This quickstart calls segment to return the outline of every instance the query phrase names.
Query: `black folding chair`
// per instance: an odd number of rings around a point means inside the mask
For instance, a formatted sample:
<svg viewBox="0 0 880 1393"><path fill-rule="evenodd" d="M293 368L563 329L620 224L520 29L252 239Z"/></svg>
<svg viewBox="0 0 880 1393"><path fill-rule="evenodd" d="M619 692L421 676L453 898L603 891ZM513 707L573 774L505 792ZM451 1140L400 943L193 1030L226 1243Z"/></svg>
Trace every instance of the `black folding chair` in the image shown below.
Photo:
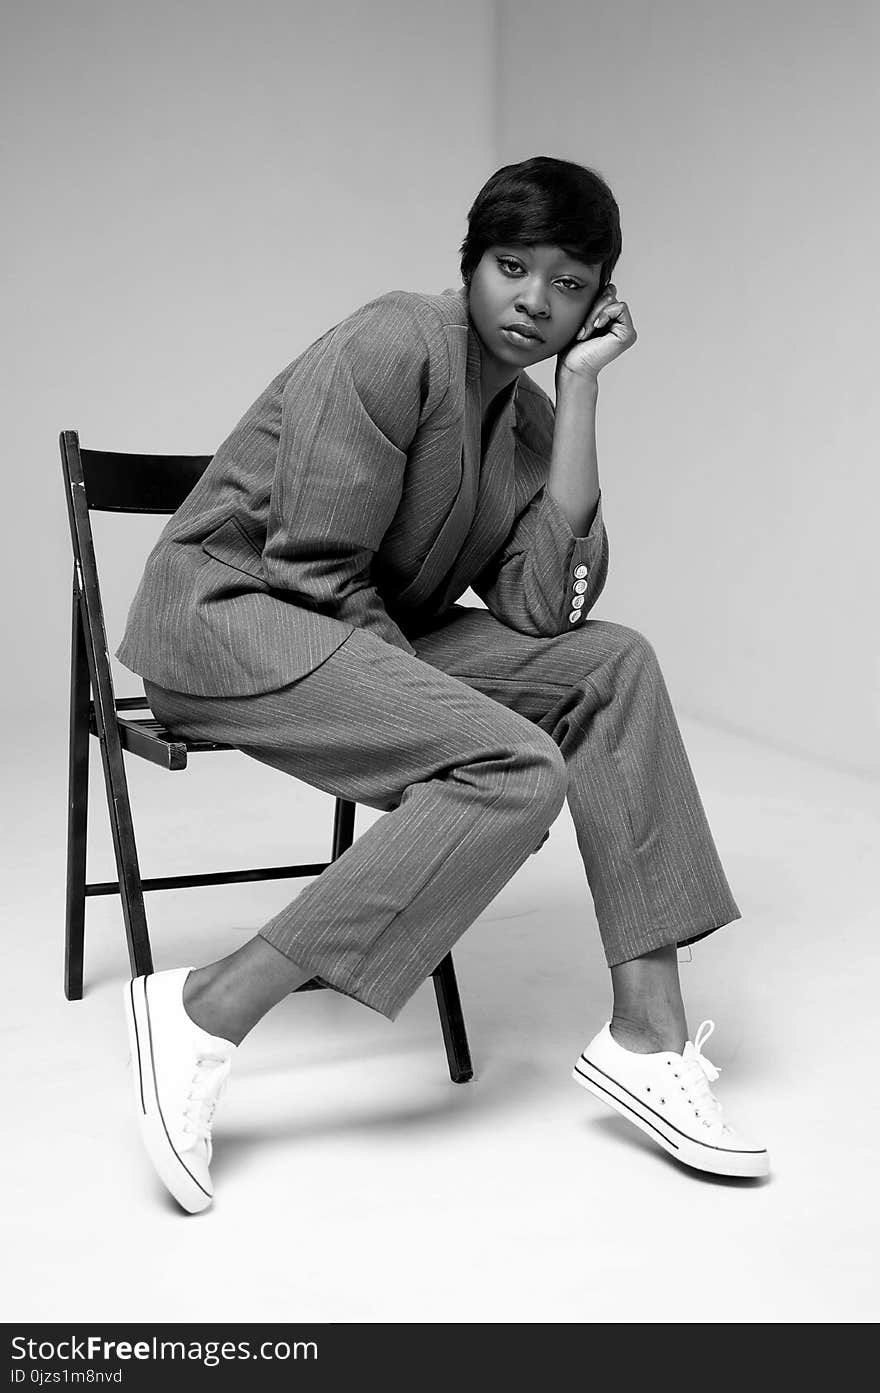
<svg viewBox="0 0 880 1393"><path fill-rule="evenodd" d="M143 879L140 874L123 754L124 750L174 772L186 768L189 754L230 748L223 745L175 738L155 718L135 718L129 713L150 710L146 697L115 698L89 512L173 514L210 463L211 456L164 456L118 453L81 449L77 431L67 430L59 437L74 559L70 691L69 784L64 988L68 1000L82 999L86 897L120 893L132 976L153 972L143 893L147 891L317 875L353 844L356 803L336 798L330 862ZM89 883L85 877L90 735L99 739L118 881ZM445 956L432 975L452 1081L465 1082L474 1076L451 953ZM308 981L298 991L324 987L322 982Z"/></svg>

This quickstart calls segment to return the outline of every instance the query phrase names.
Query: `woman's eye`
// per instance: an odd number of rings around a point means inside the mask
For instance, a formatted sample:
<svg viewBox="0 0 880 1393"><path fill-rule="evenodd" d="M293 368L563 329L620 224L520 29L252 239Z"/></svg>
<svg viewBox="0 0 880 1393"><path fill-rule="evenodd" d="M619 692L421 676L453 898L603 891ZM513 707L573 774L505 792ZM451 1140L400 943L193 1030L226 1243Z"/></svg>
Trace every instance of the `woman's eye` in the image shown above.
<svg viewBox="0 0 880 1393"><path fill-rule="evenodd" d="M510 258L504 257L496 257L497 263L504 273L510 275L515 275L520 273L523 269L520 263ZM570 278L560 278L559 284L563 284L563 288L567 291L576 292L584 289L584 286Z"/></svg>

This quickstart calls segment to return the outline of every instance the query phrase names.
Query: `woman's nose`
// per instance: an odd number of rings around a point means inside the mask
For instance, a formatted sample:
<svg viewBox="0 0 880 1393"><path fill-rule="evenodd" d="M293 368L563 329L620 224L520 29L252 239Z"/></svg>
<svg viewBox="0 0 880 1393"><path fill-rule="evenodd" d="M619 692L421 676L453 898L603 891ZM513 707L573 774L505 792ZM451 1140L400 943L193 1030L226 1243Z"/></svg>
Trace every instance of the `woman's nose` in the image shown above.
<svg viewBox="0 0 880 1393"><path fill-rule="evenodd" d="M519 312L525 313L534 318L547 316L548 311L547 296L545 291L538 285L533 285L527 288L523 287L517 300L515 308Z"/></svg>

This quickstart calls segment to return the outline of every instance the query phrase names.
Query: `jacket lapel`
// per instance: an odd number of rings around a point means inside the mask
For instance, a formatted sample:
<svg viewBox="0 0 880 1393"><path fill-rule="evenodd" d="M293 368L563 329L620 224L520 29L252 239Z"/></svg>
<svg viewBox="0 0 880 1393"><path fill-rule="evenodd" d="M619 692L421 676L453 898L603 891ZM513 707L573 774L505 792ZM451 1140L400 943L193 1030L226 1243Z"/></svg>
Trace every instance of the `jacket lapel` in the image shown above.
<svg viewBox="0 0 880 1393"><path fill-rule="evenodd" d="M461 385L461 444L458 487L447 515L412 581L396 598L395 605L412 610L424 605L431 597L431 608L448 603L448 596L461 594L501 545L512 526L516 508L514 470L516 403L516 382L507 389L508 396L498 413L481 459L482 411L481 385L482 347L468 315L466 289L443 292L453 297L455 318L467 331L465 368Z"/></svg>
<svg viewBox="0 0 880 1393"><path fill-rule="evenodd" d="M467 533L461 540L457 553L449 561L441 594L433 602L442 608L463 592L501 546L512 525L516 510L515 485L515 462L516 380L506 391L507 395L496 417L481 460L482 404L480 389L482 358L480 342L472 326L469 330L469 368L464 441L464 473L477 479L476 503Z"/></svg>
<svg viewBox="0 0 880 1393"><path fill-rule="evenodd" d="M452 289L442 292L451 299L451 324L460 326L459 346L453 369L456 380L450 388L459 396L459 409L455 416L460 432L460 444L453 446L455 452L450 458L450 466L457 472L452 486L455 491L443 522L410 583L394 597L394 606L413 610L423 605L445 576L458 553L471 525L477 502L480 444L480 365L479 344L471 327L468 315L466 289Z"/></svg>

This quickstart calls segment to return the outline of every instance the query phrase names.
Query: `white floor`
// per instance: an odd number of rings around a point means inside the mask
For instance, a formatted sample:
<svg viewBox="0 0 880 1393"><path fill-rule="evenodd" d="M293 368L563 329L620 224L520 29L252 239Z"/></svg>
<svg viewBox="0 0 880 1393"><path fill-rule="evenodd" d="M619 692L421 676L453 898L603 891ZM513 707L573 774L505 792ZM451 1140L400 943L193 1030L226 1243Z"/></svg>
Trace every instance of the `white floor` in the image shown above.
<svg viewBox="0 0 880 1393"><path fill-rule="evenodd" d="M864 1322L878 1317L877 911L875 898L880 788L684 720L683 733L743 919L697 946L681 969L692 1034L706 1016L717 1023L706 1053L724 1071L715 1089L733 1121L769 1145L774 1172L767 1182L716 1181L684 1168L569 1080L574 1057L608 1014L608 980L570 817L564 810L539 855L531 857L459 944L455 956L477 1076L469 1085L450 1083L430 983L421 988L395 1024L330 991L291 997L263 1021L243 1045L215 1127L215 1206L200 1217L185 1217L154 1181L135 1132L120 995L128 971L118 901L92 898L87 911L86 997L67 1004L62 988L66 752L63 737L41 749L38 735L8 758L6 988L2 1027L8 1078L3 1173L5 1321ZM236 754L195 757L188 772L170 775L134 760L129 768L144 875L327 858L332 801ZM147 899L157 968L212 961L250 936L303 882L155 893ZM114 876L98 762L95 758L89 877ZM378 815L361 808L358 831Z"/></svg>

